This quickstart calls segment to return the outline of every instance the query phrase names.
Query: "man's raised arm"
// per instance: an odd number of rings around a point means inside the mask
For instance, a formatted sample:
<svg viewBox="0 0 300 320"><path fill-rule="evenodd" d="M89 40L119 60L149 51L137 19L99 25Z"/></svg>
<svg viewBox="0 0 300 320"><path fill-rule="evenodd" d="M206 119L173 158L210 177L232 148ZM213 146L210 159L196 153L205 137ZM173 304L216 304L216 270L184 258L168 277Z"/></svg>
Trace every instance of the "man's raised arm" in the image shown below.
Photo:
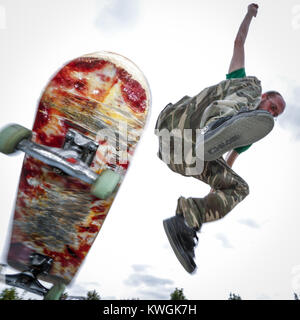
<svg viewBox="0 0 300 320"><path fill-rule="evenodd" d="M245 57L244 46L245 42L248 32L251 21L253 17L256 17L258 8L257 4L252 3L248 7L247 13L244 18L240 26L234 42L234 50L229 69L228 73L230 73L241 68L244 68L245 64Z"/></svg>

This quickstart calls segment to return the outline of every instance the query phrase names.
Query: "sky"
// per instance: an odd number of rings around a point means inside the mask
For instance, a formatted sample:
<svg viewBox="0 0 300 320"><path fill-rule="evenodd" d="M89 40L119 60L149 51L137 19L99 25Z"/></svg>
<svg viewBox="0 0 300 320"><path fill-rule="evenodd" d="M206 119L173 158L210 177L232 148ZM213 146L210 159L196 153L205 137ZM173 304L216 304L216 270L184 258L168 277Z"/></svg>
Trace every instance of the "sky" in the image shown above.
<svg viewBox="0 0 300 320"><path fill-rule="evenodd" d="M246 12L249 1L193 0L51 0L0 0L0 92L1 96L0 127L12 122L31 128L39 97L48 80L65 62L84 54L105 50L120 53L135 62L144 73L150 85L152 96L152 108L147 125L125 180L98 236L78 274L67 290L70 295L85 295L87 291L96 289L103 299L168 299L175 288L183 288L187 299L228 299L230 291L238 294L244 299L293 299L293 292L300 293L300 233L299 171L300 115L299 109L300 87L299 71L300 43L300 0L258 1L259 11L251 25L246 43L246 74L259 77L264 91L273 89L281 92L287 103L286 112L278 120L272 132L240 156L234 165L234 170L246 180L250 187L250 195L222 220L203 225L196 250L197 273L193 275L186 273L174 255L163 230L162 220L174 215L178 197L203 197L210 189L202 182L173 173L156 157L158 142L154 132L155 122L161 110L170 102L174 103L186 95L194 96L204 88L222 81L227 73L233 49L233 42L239 26ZM5 253L23 155L8 157L0 155L1 210L0 221L0 261L5 263ZM15 273L9 267L7 273Z"/></svg>

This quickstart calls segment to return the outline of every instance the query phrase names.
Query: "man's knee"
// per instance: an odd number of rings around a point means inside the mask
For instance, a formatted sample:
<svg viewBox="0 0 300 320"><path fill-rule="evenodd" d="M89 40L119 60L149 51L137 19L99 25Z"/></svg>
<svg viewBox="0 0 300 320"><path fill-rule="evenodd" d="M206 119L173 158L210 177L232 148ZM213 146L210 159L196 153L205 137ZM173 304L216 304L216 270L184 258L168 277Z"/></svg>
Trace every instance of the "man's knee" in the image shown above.
<svg viewBox="0 0 300 320"><path fill-rule="evenodd" d="M248 196L250 192L249 188L249 184L248 186L247 182L243 181L240 185L240 193L242 197L243 200L246 196Z"/></svg>

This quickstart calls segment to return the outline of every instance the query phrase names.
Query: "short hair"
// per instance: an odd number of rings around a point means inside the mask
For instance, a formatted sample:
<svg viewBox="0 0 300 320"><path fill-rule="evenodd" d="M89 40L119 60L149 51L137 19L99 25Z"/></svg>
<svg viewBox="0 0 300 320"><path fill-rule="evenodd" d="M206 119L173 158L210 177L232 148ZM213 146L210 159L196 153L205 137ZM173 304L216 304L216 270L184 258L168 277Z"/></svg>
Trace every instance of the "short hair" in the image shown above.
<svg viewBox="0 0 300 320"><path fill-rule="evenodd" d="M280 93L277 91L271 90L264 93L267 94L268 97L273 97L277 95L279 95L282 99L284 104L283 109L284 107L283 111L285 109L286 105L286 103L284 99Z"/></svg>
<svg viewBox="0 0 300 320"><path fill-rule="evenodd" d="M264 93L267 94L267 95L272 97L273 96L278 95L283 99L282 95L277 91L271 90Z"/></svg>

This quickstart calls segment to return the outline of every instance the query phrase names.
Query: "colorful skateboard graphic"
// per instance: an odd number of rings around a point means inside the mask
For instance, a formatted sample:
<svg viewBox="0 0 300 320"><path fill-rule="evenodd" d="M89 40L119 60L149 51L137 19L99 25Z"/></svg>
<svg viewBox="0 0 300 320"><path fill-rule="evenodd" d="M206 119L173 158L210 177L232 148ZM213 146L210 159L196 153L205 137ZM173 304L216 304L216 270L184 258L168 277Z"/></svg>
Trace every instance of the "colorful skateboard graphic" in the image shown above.
<svg viewBox="0 0 300 320"><path fill-rule="evenodd" d="M47 296L48 290L36 288L39 284L37 278L55 284L59 291L71 281L87 254L102 226L126 173L145 125L150 106L150 90L145 78L139 69L129 60L115 53L101 52L83 56L71 61L56 73L47 86L41 96L32 131L26 129L18 125L11 125L3 129L0 134L0 152L11 153L19 149L26 153L21 173L7 260L10 266L24 273L30 273L36 281L27 286L19 285L27 290ZM12 284L15 278L6 277L7 283ZM21 276L16 283L26 281Z"/></svg>

